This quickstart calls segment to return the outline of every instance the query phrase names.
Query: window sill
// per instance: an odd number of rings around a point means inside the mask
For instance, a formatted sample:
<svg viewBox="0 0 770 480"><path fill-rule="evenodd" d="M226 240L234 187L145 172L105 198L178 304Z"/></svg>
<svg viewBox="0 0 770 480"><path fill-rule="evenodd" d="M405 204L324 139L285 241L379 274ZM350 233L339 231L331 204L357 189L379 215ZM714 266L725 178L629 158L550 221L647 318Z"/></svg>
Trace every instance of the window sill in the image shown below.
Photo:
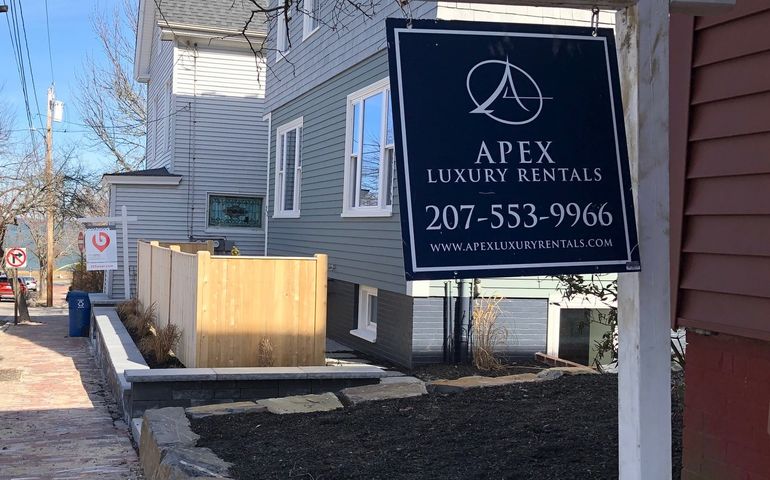
<svg viewBox="0 0 770 480"><path fill-rule="evenodd" d="M392 216L392 209L376 209L366 209L348 210L342 212L341 217L346 218L356 218L379 217L388 217Z"/></svg>
<svg viewBox="0 0 770 480"><path fill-rule="evenodd" d="M300 212L298 211L288 211L286 212L274 213L273 216L274 219L289 218L300 218Z"/></svg>
<svg viewBox="0 0 770 480"><path fill-rule="evenodd" d="M211 234L230 234L245 233L252 234L255 232L259 233L263 231L263 229L259 227L208 227L204 229L204 233Z"/></svg>
<svg viewBox="0 0 770 480"><path fill-rule="evenodd" d="M276 63L279 62L285 58L287 58L286 57L290 51L291 50L285 50L287 51L279 52L281 51L276 51Z"/></svg>
<svg viewBox="0 0 770 480"><path fill-rule="evenodd" d="M319 25L309 32L305 33L303 31L303 42L307 40L309 38L320 29L320 25Z"/></svg>
<svg viewBox="0 0 770 480"><path fill-rule="evenodd" d="M351 330L349 333L352 335L372 343L376 343L376 331L371 330L367 329L362 329L358 328L360 329Z"/></svg>

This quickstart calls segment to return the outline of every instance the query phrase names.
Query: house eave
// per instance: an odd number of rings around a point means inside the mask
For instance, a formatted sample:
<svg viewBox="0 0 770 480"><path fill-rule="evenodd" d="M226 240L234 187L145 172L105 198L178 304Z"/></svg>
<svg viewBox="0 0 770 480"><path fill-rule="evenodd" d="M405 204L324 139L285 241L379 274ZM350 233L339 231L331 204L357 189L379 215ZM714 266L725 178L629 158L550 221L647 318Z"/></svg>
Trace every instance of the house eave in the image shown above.
<svg viewBox="0 0 770 480"><path fill-rule="evenodd" d="M149 72L151 55L153 26L155 15L155 8L154 4L148 5L146 0L140 1L138 16L138 24L134 57L134 77L136 81L143 83L149 82L150 77Z"/></svg>
<svg viewBox="0 0 770 480"><path fill-rule="evenodd" d="M179 41L189 40L194 41L223 42L228 44L237 45L248 46L250 41L255 48L266 39L264 34L247 33L245 36L241 30L231 29L220 29L188 24L167 22L160 26L161 30L161 40L168 41L174 40Z"/></svg>

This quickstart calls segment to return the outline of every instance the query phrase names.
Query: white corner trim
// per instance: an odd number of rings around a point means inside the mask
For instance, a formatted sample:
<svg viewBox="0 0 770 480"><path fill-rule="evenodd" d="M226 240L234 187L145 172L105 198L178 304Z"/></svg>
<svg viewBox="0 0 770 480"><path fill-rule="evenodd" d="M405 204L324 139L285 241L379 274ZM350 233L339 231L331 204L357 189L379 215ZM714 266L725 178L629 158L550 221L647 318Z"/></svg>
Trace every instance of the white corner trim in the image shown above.
<svg viewBox="0 0 770 480"><path fill-rule="evenodd" d="M143 176L137 175L133 176L123 175L104 175L102 178L102 185L136 185L159 186L177 186L181 182L182 176Z"/></svg>
<svg viewBox="0 0 770 480"><path fill-rule="evenodd" d="M431 281L427 280L420 280L416 281L406 281L406 295L412 297L430 297L430 291Z"/></svg>
<svg viewBox="0 0 770 480"><path fill-rule="evenodd" d="M364 329L358 328L360 329L351 330L349 333L354 336L362 339L372 343L376 343L376 332L368 329Z"/></svg>

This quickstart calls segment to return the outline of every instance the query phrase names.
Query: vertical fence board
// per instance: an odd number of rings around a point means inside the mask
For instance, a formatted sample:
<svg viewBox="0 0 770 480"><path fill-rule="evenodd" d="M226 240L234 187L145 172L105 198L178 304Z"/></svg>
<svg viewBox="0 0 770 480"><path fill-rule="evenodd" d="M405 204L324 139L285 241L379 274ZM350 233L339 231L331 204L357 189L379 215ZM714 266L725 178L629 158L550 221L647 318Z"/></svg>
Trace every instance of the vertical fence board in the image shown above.
<svg viewBox="0 0 770 480"><path fill-rule="evenodd" d="M181 337L175 352L182 363L191 368L195 366L196 333L195 326L197 303L197 256L174 251L171 255L171 263L172 267L170 299L170 312L169 316L170 322L174 324L180 329Z"/></svg>

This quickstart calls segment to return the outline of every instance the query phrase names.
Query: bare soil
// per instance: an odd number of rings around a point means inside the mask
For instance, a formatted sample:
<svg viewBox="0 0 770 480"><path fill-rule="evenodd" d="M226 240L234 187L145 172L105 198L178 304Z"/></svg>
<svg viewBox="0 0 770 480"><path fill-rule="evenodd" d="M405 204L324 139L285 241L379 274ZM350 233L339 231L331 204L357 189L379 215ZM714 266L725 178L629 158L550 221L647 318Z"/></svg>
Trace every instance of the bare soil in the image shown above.
<svg viewBox="0 0 770 480"><path fill-rule="evenodd" d="M237 479L407 479L430 478L453 479L535 479L584 480L617 479L618 473L617 376L608 374L564 377L554 381L478 389L450 395L430 394L423 397L371 403L332 412L285 416L264 413L211 417L192 421L193 428L201 437L197 445L211 448L220 457L234 464L230 473ZM678 479L681 468L681 439L683 390L681 375L676 375L672 390L674 479Z"/></svg>

